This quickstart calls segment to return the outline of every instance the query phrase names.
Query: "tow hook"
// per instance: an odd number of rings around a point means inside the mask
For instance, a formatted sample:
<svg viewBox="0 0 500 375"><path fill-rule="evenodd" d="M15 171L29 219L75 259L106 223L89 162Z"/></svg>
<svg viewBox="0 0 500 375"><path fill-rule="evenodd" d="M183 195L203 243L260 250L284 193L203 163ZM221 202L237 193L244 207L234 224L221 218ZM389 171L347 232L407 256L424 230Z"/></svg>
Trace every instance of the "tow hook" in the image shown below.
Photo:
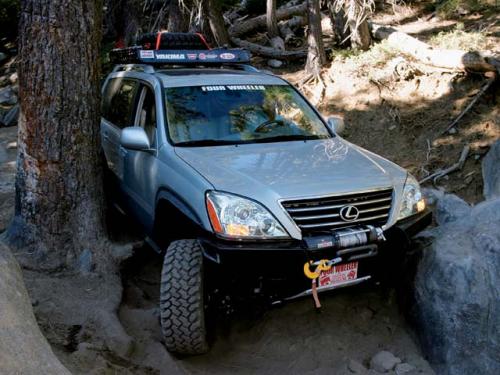
<svg viewBox="0 0 500 375"><path fill-rule="evenodd" d="M338 257L330 260L326 259L322 259L314 262L310 261L305 263L303 268L305 276L311 280L311 290L315 306L315 308L319 310L321 307L317 290L317 280L320 275L322 271L327 271L331 269L333 265L342 262L342 257ZM315 267L313 272L311 270L311 266Z"/></svg>

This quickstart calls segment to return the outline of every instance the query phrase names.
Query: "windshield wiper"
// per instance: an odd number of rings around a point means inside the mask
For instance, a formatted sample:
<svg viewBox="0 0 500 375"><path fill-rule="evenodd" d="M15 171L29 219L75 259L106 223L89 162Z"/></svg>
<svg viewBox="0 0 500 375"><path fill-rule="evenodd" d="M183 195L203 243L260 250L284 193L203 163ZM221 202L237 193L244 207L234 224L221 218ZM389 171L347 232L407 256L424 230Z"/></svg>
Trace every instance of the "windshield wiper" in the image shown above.
<svg viewBox="0 0 500 375"><path fill-rule="evenodd" d="M196 140L180 142L174 144L174 146L186 147L193 146L206 146L227 145L232 145L236 144L241 143L240 141L228 140L204 139L206 140Z"/></svg>
<svg viewBox="0 0 500 375"><path fill-rule="evenodd" d="M285 141L289 141L302 140L302 141L311 140L323 139L328 138L327 136L307 135L301 135L295 134L297 135L282 135L270 137L255 139L250 142L255 143L260 143Z"/></svg>

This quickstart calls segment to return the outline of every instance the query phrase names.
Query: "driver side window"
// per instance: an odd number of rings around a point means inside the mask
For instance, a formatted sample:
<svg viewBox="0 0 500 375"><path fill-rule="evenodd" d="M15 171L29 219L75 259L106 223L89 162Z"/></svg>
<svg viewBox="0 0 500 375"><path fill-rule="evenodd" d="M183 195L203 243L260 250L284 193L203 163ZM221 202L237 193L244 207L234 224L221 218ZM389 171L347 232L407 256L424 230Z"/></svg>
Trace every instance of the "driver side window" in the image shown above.
<svg viewBox="0 0 500 375"><path fill-rule="evenodd" d="M143 84L141 91L136 119L135 124L143 128L148 136L151 146L154 146L156 143L156 131L157 127L156 120L156 111L155 98L154 91L149 87Z"/></svg>

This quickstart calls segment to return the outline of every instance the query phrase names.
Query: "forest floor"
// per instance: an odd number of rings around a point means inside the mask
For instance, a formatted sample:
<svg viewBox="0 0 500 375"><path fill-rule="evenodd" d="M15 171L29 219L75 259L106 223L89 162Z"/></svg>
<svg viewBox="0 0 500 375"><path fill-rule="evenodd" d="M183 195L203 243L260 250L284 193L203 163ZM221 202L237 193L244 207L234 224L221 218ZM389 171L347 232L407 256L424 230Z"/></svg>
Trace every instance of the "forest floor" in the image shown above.
<svg viewBox="0 0 500 375"><path fill-rule="evenodd" d="M78 321L77 302L88 301L86 295L99 286L98 280L83 281L68 277L43 276L25 269L25 278L39 324L61 361L75 374L240 373L270 373L355 374L353 360L368 367L370 359L381 350L388 350L416 368L413 373L433 374L422 355L414 335L398 306L393 289L370 284L333 292L322 298L324 306L321 315L315 312L309 299L300 300L260 313L248 309L220 321L212 351L204 356L181 358L169 355L163 346L159 322L158 299L161 257L148 248L136 249L134 257L125 264L122 273L124 292L118 316L126 331L134 341L133 351L124 358L105 350L95 327ZM481 160L492 142L500 137L499 87L492 87L460 121L454 134L440 135L450 122L465 108L484 83L484 77L428 67L400 56L382 42L365 53L357 53L334 51L332 64L323 72L329 81L325 96L318 104L321 113L342 115L346 122L346 139L404 166L420 179L440 168L446 168L457 161L464 146L469 144L471 151L463 169L440 180L437 186L460 196L472 204L482 200ZM394 12L379 13L375 22L401 26L402 30L430 43L448 48L460 43L475 44L500 53L500 16L496 14L467 14L458 21L426 17L425 8L404 6ZM13 214L16 147L16 127L0 129L0 233L4 230ZM274 71L292 82L299 82L303 74L301 66L288 66ZM62 304L70 298L74 304Z"/></svg>

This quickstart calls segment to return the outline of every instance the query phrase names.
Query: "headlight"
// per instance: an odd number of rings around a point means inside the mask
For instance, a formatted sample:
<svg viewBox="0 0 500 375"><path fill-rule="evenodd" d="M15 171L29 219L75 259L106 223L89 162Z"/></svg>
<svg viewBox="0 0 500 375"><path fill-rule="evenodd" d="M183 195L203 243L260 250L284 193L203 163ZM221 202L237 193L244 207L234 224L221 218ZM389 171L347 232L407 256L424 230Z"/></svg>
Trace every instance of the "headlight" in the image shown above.
<svg viewBox="0 0 500 375"><path fill-rule="evenodd" d="M216 233L226 237L252 239L268 239L289 238L288 234L277 220L261 205L254 201L230 194L219 192L211 191L207 193L206 199L207 209L212 226Z"/></svg>
<svg viewBox="0 0 500 375"><path fill-rule="evenodd" d="M408 176L404 187L403 194L398 220L403 219L410 216L420 212L424 210L426 205L421 193L419 184L416 179L412 176L408 174Z"/></svg>

